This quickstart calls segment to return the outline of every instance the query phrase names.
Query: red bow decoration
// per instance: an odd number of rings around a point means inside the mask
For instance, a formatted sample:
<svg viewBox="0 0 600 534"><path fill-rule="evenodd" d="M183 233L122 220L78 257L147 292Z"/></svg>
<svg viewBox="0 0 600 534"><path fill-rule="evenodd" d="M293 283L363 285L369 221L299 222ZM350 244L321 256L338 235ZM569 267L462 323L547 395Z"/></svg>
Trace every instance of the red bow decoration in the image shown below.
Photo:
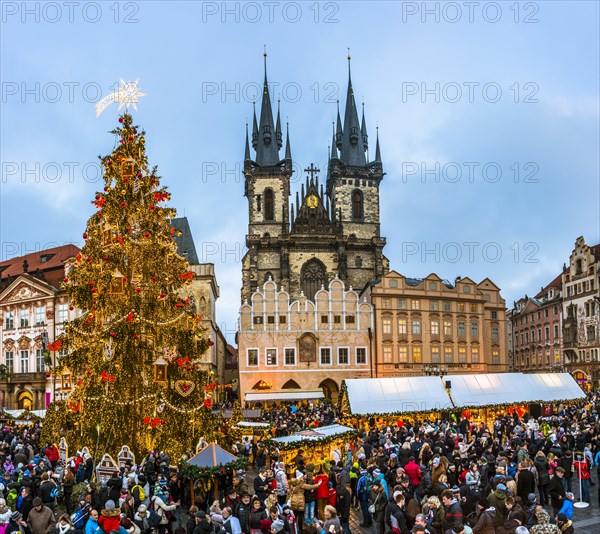
<svg viewBox="0 0 600 534"><path fill-rule="evenodd" d="M158 425L164 425L165 421L156 417L152 418L148 417L144 417L144 424L152 426L153 429L156 429Z"/></svg>
<svg viewBox="0 0 600 534"><path fill-rule="evenodd" d="M167 192L157 192L153 195L157 202L167 200L171 197L170 196Z"/></svg>
<svg viewBox="0 0 600 534"><path fill-rule="evenodd" d="M115 376L109 374L102 370L101 377L102 382L106 383L107 382L114 383L115 380Z"/></svg>
<svg viewBox="0 0 600 534"><path fill-rule="evenodd" d="M103 207L105 203L105 198L103 197L99 197L94 203L94 205L98 208L99 208Z"/></svg>
<svg viewBox="0 0 600 534"><path fill-rule="evenodd" d="M191 360L189 358L187 355L185 358L178 358L176 361L176 362L179 367L182 367ZM188 367L187 365L186 367Z"/></svg>
<svg viewBox="0 0 600 534"><path fill-rule="evenodd" d="M77 413L80 411L81 407L81 403L79 402L69 402L69 407L72 411L73 413Z"/></svg>
<svg viewBox="0 0 600 534"><path fill-rule="evenodd" d="M51 351L56 351L60 350L61 345L61 341L59 340L57 340L53 343L49 343L48 345L48 349Z"/></svg>
<svg viewBox="0 0 600 534"><path fill-rule="evenodd" d="M128 322L133 322L134 318L134 312L129 312L129 313L127 317Z"/></svg>
<svg viewBox="0 0 600 534"><path fill-rule="evenodd" d="M212 406L212 399L209 398L209 399L204 400L203 406L208 409L210 409Z"/></svg>
<svg viewBox="0 0 600 534"><path fill-rule="evenodd" d="M192 271L188 271L188 272L180 274L180 278L183 280L192 280L194 276L194 272Z"/></svg>

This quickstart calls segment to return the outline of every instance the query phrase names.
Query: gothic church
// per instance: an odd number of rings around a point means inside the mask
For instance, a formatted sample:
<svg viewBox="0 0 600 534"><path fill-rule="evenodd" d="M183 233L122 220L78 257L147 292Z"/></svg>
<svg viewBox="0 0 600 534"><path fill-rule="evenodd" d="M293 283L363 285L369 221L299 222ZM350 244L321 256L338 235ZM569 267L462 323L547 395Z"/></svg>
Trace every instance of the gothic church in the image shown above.
<svg viewBox="0 0 600 534"><path fill-rule="evenodd" d="M337 277L343 281L346 288L362 289L366 283L389 272L389 263L383 252L386 241L380 234L379 188L384 175L377 135L374 161L367 161L368 138L363 106L361 123L359 119L349 70L348 85L343 125L338 106L337 121L333 134L325 185L319 179L318 172L311 165L300 191L295 193L295 203L291 201L290 181L292 176L292 159L289 134L286 130L285 152L282 159L283 137L279 107L274 119L267 80L266 55L263 93L259 120L254 110L251 143L247 128L244 160L245 192L248 201L249 223L246 239L247 252L242 261L242 302L249 301L255 290L262 288L265 281L272 279L289 293L292 301L303 295L312 300L316 292Z"/></svg>

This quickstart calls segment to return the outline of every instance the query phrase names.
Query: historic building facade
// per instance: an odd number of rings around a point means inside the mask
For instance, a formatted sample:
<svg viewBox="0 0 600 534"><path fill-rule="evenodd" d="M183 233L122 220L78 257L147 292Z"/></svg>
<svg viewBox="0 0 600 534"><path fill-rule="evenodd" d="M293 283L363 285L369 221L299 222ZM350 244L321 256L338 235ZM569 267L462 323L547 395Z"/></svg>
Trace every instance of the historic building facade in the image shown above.
<svg viewBox="0 0 600 534"><path fill-rule="evenodd" d="M351 80L349 76L343 125L338 108L337 123L334 129L325 185L319 179L319 170L311 166L306 169L307 177L291 203L292 160L289 131L286 131L285 151L282 158L283 136L279 108L274 119L267 80L265 56L264 88L259 119L254 112L251 141L247 130L244 159L245 195L248 201L248 233L246 237L247 252L242 261L242 302L250 302L251 296L270 278L285 288L294 301L303 295L312 300L317 291L337 276L348 287L362 288L368 281L381 276L388 271L388 261L382 253L386 240L380 234L379 189L384 175L378 137L375 144L374 161L367 158L369 143L364 112L360 123Z"/></svg>
<svg viewBox="0 0 600 534"><path fill-rule="evenodd" d="M379 280L367 285L361 294L375 308L374 365L374 376L379 377L434 374L508 372L505 303L498 287L488 278L477 284L468 278L457 278L453 284L433 274L423 279L407 278L393 270Z"/></svg>
<svg viewBox="0 0 600 534"><path fill-rule="evenodd" d="M511 370L518 372L550 372L563 370L562 343L562 275L558 275L554 280L533 297L524 297L515 302L509 313L511 332L512 360Z"/></svg>
<svg viewBox="0 0 600 534"><path fill-rule="evenodd" d="M72 245L66 245L18 257L0 263L0 315L2 319L1 333L0 378L0 408L42 410L55 398L59 399L71 392L72 382L49 374L49 364L53 364L55 358L60 358L62 351L52 352L47 350L49 344L59 339L64 332L64 322L75 318L77 311L72 308L61 285L64 277L80 249Z"/></svg>
<svg viewBox="0 0 600 534"><path fill-rule="evenodd" d="M583 237L578 237L569 260L569 264L564 266L562 276L563 332L564 363L569 371L583 388L600 387L600 300L599 296L600 278L599 272L600 266L600 244L591 247L586 244Z"/></svg>
<svg viewBox="0 0 600 534"><path fill-rule="evenodd" d="M240 323L237 337L239 357L240 389L242 393L242 402L249 400L248 394L267 393L275 400L278 394L322 391L335 402L343 379L350 378L366 378L372 376L373 365L371 360L372 306L360 298L356 291L346 289L342 280L335 278L325 288L319 289L311 300L302 294L298 300L291 301L289 293L278 287L275 281L269 280L263 284L261 289L254 292L249 302L240 307Z"/></svg>

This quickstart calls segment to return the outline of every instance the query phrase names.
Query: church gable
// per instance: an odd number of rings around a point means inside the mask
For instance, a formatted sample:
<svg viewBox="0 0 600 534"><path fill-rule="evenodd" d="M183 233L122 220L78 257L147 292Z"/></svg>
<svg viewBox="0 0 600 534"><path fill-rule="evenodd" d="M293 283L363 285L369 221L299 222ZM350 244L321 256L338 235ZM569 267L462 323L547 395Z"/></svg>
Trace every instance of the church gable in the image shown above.
<svg viewBox="0 0 600 534"><path fill-rule="evenodd" d="M32 299L49 297L54 296L54 291L49 285L39 281L32 282L30 278L25 276L20 276L0 294L0 303L4 304L14 302L20 302Z"/></svg>

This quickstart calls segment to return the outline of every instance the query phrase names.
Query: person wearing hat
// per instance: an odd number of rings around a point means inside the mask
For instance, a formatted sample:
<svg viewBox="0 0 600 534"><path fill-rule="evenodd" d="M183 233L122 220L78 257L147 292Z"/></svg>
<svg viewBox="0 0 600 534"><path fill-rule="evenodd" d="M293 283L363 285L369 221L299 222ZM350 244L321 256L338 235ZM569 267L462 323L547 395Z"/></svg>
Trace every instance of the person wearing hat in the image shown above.
<svg viewBox="0 0 600 534"><path fill-rule="evenodd" d="M496 489L489 494L488 499L490 505L494 507L495 511L494 524L495 527L499 527L503 525L505 521L507 513L505 502L507 497L506 492L507 489L505 484L499 483L496 487Z"/></svg>
<svg viewBox="0 0 600 534"><path fill-rule="evenodd" d="M551 523L551 519L549 513L539 505L536 510L536 514L537 524L533 525L530 529L530 534L561 534L560 528L556 525Z"/></svg>
<svg viewBox="0 0 600 534"><path fill-rule="evenodd" d="M494 526L495 514L495 509L486 498L480 498L477 503L477 521L473 528L474 534L495 534L496 530Z"/></svg>
<svg viewBox="0 0 600 534"><path fill-rule="evenodd" d="M192 534L211 534L213 531L212 524L208 521L205 511L200 510L194 513L194 517L195 521L195 525L193 529Z"/></svg>
<svg viewBox="0 0 600 534"><path fill-rule="evenodd" d="M562 534L574 534L574 528L571 520L567 518L566 514L559 513L556 518L556 524L559 528Z"/></svg>
<svg viewBox="0 0 600 534"><path fill-rule="evenodd" d="M115 502L109 499L106 503L104 508L101 510L100 515L98 521L99 527L107 533L111 532L113 530L119 530L120 526L120 509L116 507Z"/></svg>
<svg viewBox="0 0 600 534"><path fill-rule="evenodd" d="M69 515L65 513L60 516L58 522L57 522L54 530L54 534L70 534L74 532L74 527Z"/></svg>
<svg viewBox="0 0 600 534"><path fill-rule="evenodd" d="M248 532L249 517L251 510L251 497L248 491L245 491L241 493L240 501L237 507L234 511L234 515L238 518L243 532Z"/></svg>
<svg viewBox="0 0 600 534"><path fill-rule="evenodd" d="M22 514L18 511L14 511L10 516L9 520L6 524L6 526L4 534L29 534L29 529L26 522L24 520Z"/></svg>
<svg viewBox="0 0 600 534"><path fill-rule="evenodd" d="M555 515L556 515L563 505L566 496L565 487L563 484L563 478L565 475L565 469L559 466L555 469L555 473L548 485L548 491L552 507Z"/></svg>
<svg viewBox="0 0 600 534"><path fill-rule="evenodd" d="M27 524L32 534L53 534L54 529L56 522L54 514L49 508L44 505L40 497L33 498L33 507L28 514Z"/></svg>
<svg viewBox="0 0 600 534"><path fill-rule="evenodd" d="M151 499L155 513L160 517L160 521L157 527L160 534L165 534L169 522L169 518L167 513L175 510L179 506L180 502L171 503L168 492L168 486L159 484L155 488L155 492Z"/></svg>
<svg viewBox="0 0 600 534"><path fill-rule="evenodd" d="M281 534L284 532L285 528L285 524L283 520L279 519L277 519L271 523L270 532L273 534Z"/></svg>
<svg viewBox="0 0 600 534"><path fill-rule="evenodd" d="M371 514L372 521L375 528L375 534L384 534L385 530L385 513L388 505L388 501L381 478L374 478L371 487L371 502L369 510Z"/></svg>

